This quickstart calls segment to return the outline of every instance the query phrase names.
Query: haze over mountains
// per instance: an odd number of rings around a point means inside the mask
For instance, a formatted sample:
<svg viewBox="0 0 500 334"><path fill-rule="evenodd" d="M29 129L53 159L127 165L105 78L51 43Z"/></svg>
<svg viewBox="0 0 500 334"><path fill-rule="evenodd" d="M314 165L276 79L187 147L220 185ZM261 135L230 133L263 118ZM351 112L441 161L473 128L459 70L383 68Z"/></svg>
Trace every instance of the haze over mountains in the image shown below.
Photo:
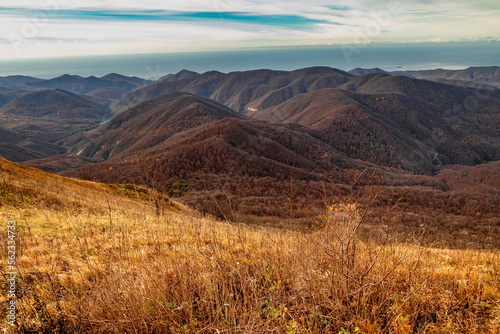
<svg viewBox="0 0 500 334"><path fill-rule="evenodd" d="M0 77L0 107L3 98L7 101L24 93L32 91L51 90L58 89L79 94L98 94L94 91L102 92L103 91L119 91L123 93L129 92L143 86L153 83L152 81L143 79L136 77L129 77L113 73L99 78L92 76L86 78L76 75L65 75L55 78L46 80L25 76L14 76Z"/></svg>
<svg viewBox="0 0 500 334"><path fill-rule="evenodd" d="M460 71L430 71L387 73L379 69L357 69L347 72L326 67L314 67L289 72L266 70L226 73L213 71L201 74L186 70L166 76L155 82L114 74L98 78L66 75L48 80L20 77L0 78L0 156L71 176L101 181L141 183L167 191L180 182L186 185L186 201L196 202L193 193L213 189L229 176L233 181L233 191L250 202L282 192L291 177L314 189L326 175L345 181L344 170L362 169L371 164L394 168L383 173L387 179L398 184L409 182L404 173L434 175L454 165L477 165L500 160L500 92L497 88L499 68L471 68ZM408 184L426 183L437 189L443 186L441 180L421 176Z"/></svg>
<svg viewBox="0 0 500 334"><path fill-rule="evenodd" d="M433 80L437 81L444 80L445 82L456 83L463 82L484 85L489 85L500 89L500 68L496 66L491 66L489 67L471 67L464 70L445 70L441 69L435 70L410 71L392 72L392 74L399 75L405 75L420 79Z"/></svg>
<svg viewBox="0 0 500 334"><path fill-rule="evenodd" d="M402 71L394 71L388 72L378 68L365 69L361 68L354 68L348 72L354 75L360 75L376 73L383 73L395 75L409 76L417 79L434 80L448 80L458 82L473 82L479 84L489 84L498 88L500 84L500 68L496 66L491 66L489 67L471 67L461 70L447 70L443 69L425 70L412 71L408 70Z"/></svg>

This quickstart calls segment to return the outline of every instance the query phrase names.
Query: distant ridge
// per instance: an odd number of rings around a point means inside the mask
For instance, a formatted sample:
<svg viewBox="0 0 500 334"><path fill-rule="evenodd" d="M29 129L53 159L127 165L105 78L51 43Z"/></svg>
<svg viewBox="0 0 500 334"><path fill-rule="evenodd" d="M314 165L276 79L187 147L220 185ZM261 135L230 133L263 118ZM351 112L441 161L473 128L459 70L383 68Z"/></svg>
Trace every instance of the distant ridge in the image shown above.
<svg viewBox="0 0 500 334"><path fill-rule="evenodd" d="M189 78L176 81L159 82L128 94L120 101L112 103L110 107L113 114L120 113L134 105L161 95L181 91L188 92L202 97L209 98L225 105L238 112L242 112L248 107L256 108L257 103L262 109L281 103L298 94L325 88L334 87L346 83L353 75L341 70L325 67L312 67L289 72L285 71L259 70L240 72L233 72L226 74L215 71L208 72Z"/></svg>
<svg viewBox="0 0 500 334"><path fill-rule="evenodd" d="M356 68L351 70L350 69L349 73L357 76L360 75L370 74L377 73L389 73L379 68L364 69L362 68Z"/></svg>
<svg viewBox="0 0 500 334"><path fill-rule="evenodd" d="M395 71L390 73L392 74L408 76L418 79L433 80L445 80L458 82L462 81L467 83L484 84L493 86L500 89L500 67L496 66L491 66L489 67L471 67L461 70L452 70L438 69L432 70L410 71Z"/></svg>
<svg viewBox="0 0 500 334"><path fill-rule="evenodd" d="M158 80L157 82L162 82L177 81L179 80L191 78L196 76L200 74L199 73L187 70L183 69L185 70L182 70L176 74L170 74L163 77Z"/></svg>
<svg viewBox="0 0 500 334"><path fill-rule="evenodd" d="M137 77L136 76L130 77L115 73L111 73L109 74L101 77L100 79L113 82L120 86L120 84L130 84L130 85L138 87L148 85L154 82L152 80L148 80ZM120 88L126 88L124 87L117 87Z"/></svg>
<svg viewBox="0 0 500 334"><path fill-rule="evenodd" d="M11 87L21 85L27 83L33 83L41 81L43 81L43 79L33 78L35 77L25 76L16 75L12 76L0 77L0 87Z"/></svg>
<svg viewBox="0 0 500 334"><path fill-rule="evenodd" d="M58 89L56 90L46 90L27 93L10 101L0 108L0 114L3 118L3 126L10 130L31 138L47 142L54 143L68 136L81 131L85 131L95 126L104 119L108 112L107 108L101 105L91 98Z"/></svg>
<svg viewBox="0 0 500 334"><path fill-rule="evenodd" d="M62 90L61 89L51 90L39 91L26 94L10 101L0 109L0 113L21 116L40 117L51 116L63 118L92 118L101 119L106 112L105 108L87 98Z"/></svg>
<svg viewBox="0 0 500 334"><path fill-rule="evenodd" d="M110 74L100 78L92 76L86 78L76 75L70 75L66 74L52 79L39 81L31 83L26 83L25 86L35 89L61 89L75 93L84 94L90 93L92 91L104 87L111 87L120 88L128 91L132 91L140 87L152 83L149 81L135 77L128 77L117 74Z"/></svg>

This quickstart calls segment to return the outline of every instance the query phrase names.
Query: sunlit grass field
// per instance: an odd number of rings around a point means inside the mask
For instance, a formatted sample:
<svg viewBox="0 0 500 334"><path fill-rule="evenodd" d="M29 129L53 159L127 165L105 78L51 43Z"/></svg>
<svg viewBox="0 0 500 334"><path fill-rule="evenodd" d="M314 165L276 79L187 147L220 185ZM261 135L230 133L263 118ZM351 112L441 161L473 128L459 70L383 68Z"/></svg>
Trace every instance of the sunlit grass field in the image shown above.
<svg viewBox="0 0 500 334"><path fill-rule="evenodd" d="M3 226L1 260L3 265L7 263L7 221L16 220L17 304L16 327L7 323L7 285L5 277L0 295L3 315L1 325L5 332L48 333L498 333L500 326L500 260L498 250L487 247L481 250L455 250L431 247L417 235L395 235L389 224L375 239L360 238L359 233L370 213L370 207L362 203L332 203L320 217L321 227L307 232L282 228L258 227L202 217L183 206L147 189L128 185L113 186L67 179L0 160L0 222ZM385 221L397 220L388 213Z"/></svg>

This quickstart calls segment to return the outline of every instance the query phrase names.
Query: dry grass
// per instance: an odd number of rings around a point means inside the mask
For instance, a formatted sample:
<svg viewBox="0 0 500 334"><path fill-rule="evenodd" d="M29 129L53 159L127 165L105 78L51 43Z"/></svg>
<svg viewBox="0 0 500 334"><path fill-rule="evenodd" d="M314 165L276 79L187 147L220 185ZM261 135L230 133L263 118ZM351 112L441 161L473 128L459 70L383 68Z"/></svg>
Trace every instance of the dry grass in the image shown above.
<svg viewBox="0 0 500 334"><path fill-rule="evenodd" d="M15 194L0 202L0 221L16 220L18 224L17 251L18 271L18 332L97 333L322 333L497 333L500 326L500 307L499 258L496 250L445 250L420 246L418 237L402 243L389 229L376 241L364 242L356 236L367 212L352 206L340 205L335 213L324 217L325 227L312 233L245 226L196 217L191 213L168 212L159 215L155 204L141 204L141 191L135 197L133 189L124 196L118 188L57 178L46 179L42 189L35 176L17 180L13 170L0 190ZM50 195L64 203L64 183L69 181L67 198L74 188L88 187L88 193L82 192L79 199L65 205L29 200L18 195L26 189L24 182L39 196ZM3 311L7 302L4 284L0 300ZM0 260L6 262L6 246L4 241ZM1 326L9 328L4 319ZM2 241L6 240L3 228Z"/></svg>

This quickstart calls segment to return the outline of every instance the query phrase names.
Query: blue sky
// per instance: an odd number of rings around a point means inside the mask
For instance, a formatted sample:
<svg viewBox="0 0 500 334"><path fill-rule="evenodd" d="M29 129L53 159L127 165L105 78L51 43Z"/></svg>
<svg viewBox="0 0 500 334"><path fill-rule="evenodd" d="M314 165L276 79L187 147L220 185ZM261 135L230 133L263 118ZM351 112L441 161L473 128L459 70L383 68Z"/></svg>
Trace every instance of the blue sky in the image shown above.
<svg viewBox="0 0 500 334"><path fill-rule="evenodd" d="M370 0L336 1L308 0L277 1L245 0L215 0L207 1L195 0L173 1L88 0L84 1L68 0L27 0L7 1L0 0L0 59L88 55L198 51L296 45L317 45L334 44L363 45L373 43L405 43L500 40L500 0L457 1L429 0L414 0L398 2Z"/></svg>

